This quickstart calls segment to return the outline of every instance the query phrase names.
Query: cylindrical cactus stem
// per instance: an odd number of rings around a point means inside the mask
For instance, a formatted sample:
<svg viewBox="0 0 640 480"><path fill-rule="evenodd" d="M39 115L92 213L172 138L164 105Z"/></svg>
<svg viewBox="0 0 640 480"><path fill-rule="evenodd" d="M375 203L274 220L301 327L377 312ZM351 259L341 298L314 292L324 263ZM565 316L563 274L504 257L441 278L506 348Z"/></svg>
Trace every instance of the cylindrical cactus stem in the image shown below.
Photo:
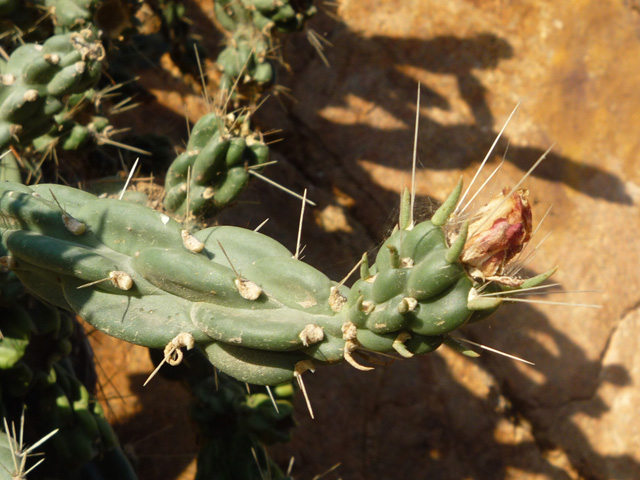
<svg viewBox="0 0 640 480"><path fill-rule="evenodd" d="M26 44L16 49L2 68L0 79L0 151L11 143L23 143L46 133L54 123L54 116L64 108L62 101L63 97L70 94L85 91L95 85L101 74L102 68L101 63L105 56L104 48L93 31L88 28L79 32L53 36L42 45Z"/></svg>
<svg viewBox="0 0 640 480"><path fill-rule="evenodd" d="M212 113L201 118L194 127L185 152L178 156L169 168L165 180L166 195L164 205L168 211L183 215L188 212L196 216L214 215L237 197L249 180L249 169L258 167L267 162L269 153L268 148L262 141L261 136L249 130L249 116L223 115ZM187 206L187 192L189 192L189 203Z"/></svg>
<svg viewBox="0 0 640 480"><path fill-rule="evenodd" d="M210 227L191 235L199 248L190 248L180 224L163 214L140 205L112 199L101 199L72 188L39 186L34 191L19 184L0 183L0 228L3 249L9 253L1 260L35 293L77 313L100 330L127 341L156 348L166 347L178 334L190 335L220 370L249 383L271 385L292 379L303 365L323 365L346 360L358 369L369 369L356 360L354 353L396 352L405 357L431 352L447 340L449 333L494 311L502 302L499 297L485 295L484 290L518 289L518 279L495 277L491 284L469 273L479 268L461 261L476 244L470 244L465 223L447 241L444 229L460 193L460 184L432 220L396 229L383 245L373 266L363 257L360 277L350 289L334 283L318 270L298 260L284 246L260 233L236 227ZM86 226L85 231L76 236L65 227L61 212ZM527 288L545 279L547 274L528 281ZM122 272L122 285L115 277ZM515 248L507 242L502 248Z"/></svg>
<svg viewBox="0 0 640 480"><path fill-rule="evenodd" d="M295 1L249 0L222 0L215 2L215 12L219 23L227 32L227 45L217 58L217 62L222 74L220 85L221 90L233 90L232 98L246 96L250 102L267 86L275 80L275 67L268 57L277 58L274 52L278 51L277 39L273 32L294 32L302 29L306 21L317 12L312 0Z"/></svg>

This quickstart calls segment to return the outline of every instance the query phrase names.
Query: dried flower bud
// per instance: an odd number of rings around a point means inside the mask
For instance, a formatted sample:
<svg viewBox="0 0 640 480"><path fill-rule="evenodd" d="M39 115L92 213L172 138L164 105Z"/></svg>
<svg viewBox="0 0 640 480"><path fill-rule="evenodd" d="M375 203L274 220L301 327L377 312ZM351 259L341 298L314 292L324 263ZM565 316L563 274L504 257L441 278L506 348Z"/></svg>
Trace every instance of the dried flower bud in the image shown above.
<svg viewBox="0 0 640 480"><path fill-rule="evenodd" d="M506 266L523 248L531 237L532 223L531 209L528 200L528 190L522 189L517 190L507 198L510 189L505 188L500 194L495 197L487 204L478 210L476 218L469 226L469 237L466 242L460 259L470 270L470 275L488 279L502 275Z"/></svg>

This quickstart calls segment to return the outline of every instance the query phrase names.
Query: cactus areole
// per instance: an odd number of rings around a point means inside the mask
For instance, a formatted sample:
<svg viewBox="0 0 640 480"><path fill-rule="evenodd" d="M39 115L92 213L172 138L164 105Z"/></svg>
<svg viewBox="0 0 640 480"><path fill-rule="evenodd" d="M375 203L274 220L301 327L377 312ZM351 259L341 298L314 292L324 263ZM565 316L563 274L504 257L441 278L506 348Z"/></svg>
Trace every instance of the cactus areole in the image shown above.
<svg viewBox="0 0 640 480"><path fill-rule="evenodd" d="M0 262L15 273L25 286L44 300L78 314L99 330L128 342L163 349L181 334L187 334L218 369L240 380L255 384L276 385L289 380L305 370L345 360L358 369L370 369L359 362L372 353L392 353L405 357L432 352L443 343L452 344L449 334L467 323L487 316L501 305L501 296L487 296L485 292L530 287L545 280L552 272L522 282L505 275L505 265L530 237L531 217L525 193L517 192L484 213L486 224L459 222L454 213L462 188L461 181L430 220L413 225L408 219L409 202L403 202L401 222L382 246L373 265L363 255L359 278L350 289L332 281L318 270L293 257L290 251L273 239L251 230L227 226L209 227L192 234L204 247L190 250L183 240L182 226L159 211L113 199L101 199L83 191L58 185L25 186L8 181L0 184L0 230L3 249L8 253Z"/></svg>

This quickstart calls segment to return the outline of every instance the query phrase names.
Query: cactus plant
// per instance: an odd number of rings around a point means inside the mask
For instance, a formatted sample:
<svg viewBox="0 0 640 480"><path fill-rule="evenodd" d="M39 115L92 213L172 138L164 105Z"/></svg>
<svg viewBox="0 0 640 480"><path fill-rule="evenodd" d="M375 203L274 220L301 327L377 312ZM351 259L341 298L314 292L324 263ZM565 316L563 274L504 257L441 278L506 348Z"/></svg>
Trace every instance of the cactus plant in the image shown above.
<svg viewBox="0 0 640 480"><path fill-rule="evenodd" d="M198 426L202 444L198 457L198 468L196 479L229 478L251 480L257 478L288 479L267 455L265 445L289 441L295 423L293 419L293 384L286 383L270 390L256 385L245 385L226 375L216 372L204 353L196 348L184 354L184 362L170 369L160 371L164 377L173 380L183 380L190 388L192 396L191 416ZM150 349L153 362L160 365L163 360L162 351Z"/></svg>
<svg viewBox="0 0 640 480"><path fill-rule="evenodd" d="M250 20L258 30L267 31L274 29L281 32L292 32L300 30L308 19L315 15L317 9L313 4L313 0L277 0L242 0L238 3L231 0L216 1L215 9L218 19L227 30L233 31L241 24Z"/></svg>
<svg viewBox="0 0 640 480"><path fill-rule="evenodd" d="M204 116L195 124L185 152L178 156L168 169L165 181L166 195L163 204L168 211L183 215L188 211L197 216L213 215L237 197L249 180L248 169L265 163L268 159L269 150L259 135L250 131L248 116L223 115L216 113L211 113ZM187 193L189 193L189 203L187 204Z"/></svg>
<svg viewBox="0 0 640 480"><path fill-rule="evenodd" d="M405 201L399 225L385 242L372 266L364 256L359 278L351 289L331 281L326 275L293 257L284 246L257 232L235 227L210 227L191 234L166 215L141 206L112 199L100 199L76 189L55 185L39 185L30 188L8 182L0 184L1 240L9 254L1 259L30 290L49 302L77 313L98 329L130 342L156 348L168 347L171 352L198 344L218 369L240 380L259 385L276 385L290 380L308 369L345 360L357 368L368 369L355 361L354 352L396 352L405 357L432 352L444 342L451 343L449 333L494 311L503 302L500 296L486 296L486 290L495 290L499 282L488 283L481 275L468 273L468 267L459 260L468 238L468 224L463 223L448 245L445 227L454 209L461 191L461 182L430 220L412 226ZM510 284L508 288L529 287L544 280L551 272L517 284ZM489 257L519 248L510 242L499 251L490 250ZM495 279L503 272L496 270Z"/></svg>
<svg viewBox="0 0 640 480"><path fill-rule="evenodd" d="M36 151L47 151L58 146L63 150L78 150L92 143L100 144L108 140L110 132L114 130L108 118L101 115L96 115L91 112L84 112L85 107L90 106L93 111L98 110L97 106L100 102L102 94L93 89L89 89L83 92L71 95L64 101L64 108L53 117L55 123L47 133L36 138L32 142Z"/></svg>
<svg viewBox="0 0 640 480"><path fill-rule="evenodd" d="M300 30L308 19L314 15L316 11L312 1L307 0L299 1L244 0L240 1L225 0L215 2L214 9L219 23L227 32L227 47L218 55L217 62L222 73L219 89L231 91L237 83L236 89L253 101L251 94L243 93L243 90L252 89L259 91L273 82L275 78L275 69L268 57L278 50L277 41L272 31L283 32L292 32Z"/></svg>
<svg viewBox="0 0 640 480"><path fill-rule="evenodd" d="M53 36L42 45L32 44L23 45L14 51L7 62L2 66L0 88L0 150L13 142L25 142L44 134L50 129L54 122L53 116L64 108L63 100L66 95L85 91L95 85L102 72L101 62L104 58L104 49L91 30L86 29L80 32Z"/></svg>
<svg viewBox="0 0 640 480"><path fill-rule="evenodd" d="M21 414L27 426L23 436L28 440L39 438L54 430L58 433L43 448L48 461L39 471L49 478L86 478L89 472L103 472L107 476L95 476L90 478L136 478L131 468L119 447L117 440L100 406L87 389L95 386L95 372L87 367L92 355L85 336L79 334L79 327L69 314L39 301L28 294L12 272L0 271L0 399L0 416L16 420ZM18 469L24 474L24 468L0 460L5 467ZM116 477L109 476L109 471L117 473ZM102 462L109 457L108 464ZM80 364L77 368L74 359Z"/></svg>

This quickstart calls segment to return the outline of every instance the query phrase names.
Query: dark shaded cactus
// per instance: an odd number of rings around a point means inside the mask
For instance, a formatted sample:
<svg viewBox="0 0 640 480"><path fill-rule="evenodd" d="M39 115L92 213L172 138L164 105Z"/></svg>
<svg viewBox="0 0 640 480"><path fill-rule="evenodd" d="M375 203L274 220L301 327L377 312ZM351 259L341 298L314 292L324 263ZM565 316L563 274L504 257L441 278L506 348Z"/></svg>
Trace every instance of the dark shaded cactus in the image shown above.
<svg viewBox="0 0 640 480"><path fill-rule="evenodd" d="M237 84L236 89L241 92L248 86L260 90L275 81L275 68L269 57L275 58L274 53L277 49L277 41L271 32L292 32L300 30L308 19L317 12L311 0L277 0L223 0L215 2L215 12L219 23L228 32L226 46L216 60L222 72L220 90L230 90Z"/></svg>
<svg viewBox="0 0 640 480"><path fill-rule="evenodd" d="M20 417L24 416L24 440L31 444L53 430L58 432L37 451L43 452L47 461L39 467L37 474L49 478L91 478L102 479L118 478L135 480L135 474L120 448L117 439L100 406L87 389L95 386L95 376L91 361L92 352L77 323L65 312L61 313L57 308L43 303L29 295L12 272L4 270L0 272L0 405L0 416L20 425ZM8 464L0 446L0 462L9 472L16 470L13 461ZM78 361L78 367L74 367L72 358Z"/></svg>
<svg viewBox="0 0 640 480"><path fill-rule="evenodd" d="M245 384L221 373L216 373L204 353L197 349L193 349L185 354L184 361L175 367L161 370L162 375L172 380L181 380L189 386L193 397L191 415L198 426L201 447L198 458L197 480L207 480L213 478L226 478L240 480L251 480L259 478L268 478L282 480L289 479L268 456L264 446L287 441L291 440L291 431L295 425L293 418L293 403L294 389L290 382L271 389L270 395L265 387ZM150 350L153 362L159 364L163 358L161 350Z"/></svg>

